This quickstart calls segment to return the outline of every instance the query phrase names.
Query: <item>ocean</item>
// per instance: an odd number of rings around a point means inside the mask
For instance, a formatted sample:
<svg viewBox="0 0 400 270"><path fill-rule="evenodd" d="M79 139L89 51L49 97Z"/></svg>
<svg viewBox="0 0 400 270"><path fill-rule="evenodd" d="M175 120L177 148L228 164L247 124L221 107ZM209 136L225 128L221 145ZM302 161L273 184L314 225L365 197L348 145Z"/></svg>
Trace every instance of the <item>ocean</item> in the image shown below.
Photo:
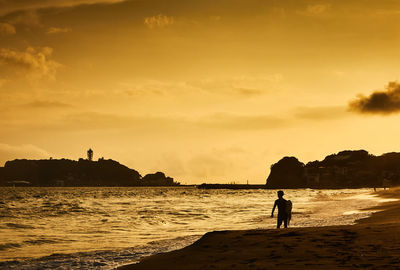
<svg viewBox="0 0 400 270"><path fill-rule="evenodd" d="M276 218L270 218L273 203L276 198L276 190L202 190L192 187L170 187L152 188L95 187L57 188L1 187L0 192L0 269L112 269L118 266L135 262L144 256L181 248L194 242L207 232L217 230L268 229L275 228ZM285 198L293 201L293 215L290 227L304 227L353 224L355 220L369 216L372 212L362 210L376 205L384 200L373 195L373 190L367 189L323 190L295 189L285 191Z"/></svg>

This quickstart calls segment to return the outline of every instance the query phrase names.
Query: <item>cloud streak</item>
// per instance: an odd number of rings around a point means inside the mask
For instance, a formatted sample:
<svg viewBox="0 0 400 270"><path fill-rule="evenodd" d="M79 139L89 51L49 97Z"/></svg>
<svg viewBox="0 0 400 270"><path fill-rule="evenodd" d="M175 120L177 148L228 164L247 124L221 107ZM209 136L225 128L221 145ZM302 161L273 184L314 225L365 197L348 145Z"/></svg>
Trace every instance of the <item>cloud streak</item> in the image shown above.
<svg viewBox="0 0 400 270"><path fill-rule="evenodd" d="M360 95L354 100L349 103L349 110L354 111L359 113L370 114L385 114L400 113L400 84L396 82L389 82L385 90L381 91L376 91L368 96Z"/></svg>
<svg viewBox="0 0 400 270"><path fill-rule="evenodd" d="M28 0L2 0L0 3L1 4L0 9L0 16L8 14L13 12L25 10L31 10L47 8L70 7L87 4L107 4L107 3L111 4L116 3L123 2L126 0L56 0L58 1L50 0L34 0L36 1Z"/></svg>
<svg viewBox="0 0 400 270"><path fill-rule="evenodd" d="M49 158L50 154L45 150L41 149L41 148L31 144L15 145L11 145L3 143L0 143L0 157L2 158L3 162L8 160L12 160L17 158L21 159L22 158Z"/></svg>
<svg viewBox="0 0 400 270"><path fill-rule="evenodd" d="M283 76L279 74L268 75L270 76L258 77L240 77L222 78L204 79L185 81L168 82L156 81L157 80L141 82L129 81L119 83L120 89L119 91L127 95L136 97L145 96L157 96L164 97L174 95L174 97L181 96L195 95L196 97L207 95L235 98L252 98L270 93L279 86L283 79Z"/></svg>
<svg viewBox="0 0 400 270"><path fill-rule="evenodd" d="M347 117L349 114L346 110L346 106L327 106L323 107L299 107L294 110L293 113L294 118L299 119L309 120L316 121L322 121L340 119Z"/></svg>
<svg viewBox="0 0 400 270"><path fill-rule="evenodd" d="M71 105L66 103L55 101L37 100L36 101L30 102L23 105L24 107L33 108L43 109L62 108L69 108L73 106Z"/></svg>
<svg viewBox="0 0 400 270"><path fill-rule="evenodd" d="M288 120L286 119L268 115L242 115L226 113L218 113L211 115L204 118L197 123L202 126L216 128L216 129L239 130L253 130L272 129L284 127L288 125Z"/></svg>
<svg viewBox="0 0 400 270"><path fill-rule="evenodd" d="M176 116L142 115L122 115L92 112L82 112L69 114L60 119L48 128L59 128L75 130L130 130L153 131L162 132L179 130L187 132L198 132L198 130L208 130L233 131L267 130L281 128L288 126L290 120L284 118L280 118L268 115L245 115L225 113L218 113L189 118L184 116L174 115ZM43 108L42 104L38 104L39 108Z"/></svg>

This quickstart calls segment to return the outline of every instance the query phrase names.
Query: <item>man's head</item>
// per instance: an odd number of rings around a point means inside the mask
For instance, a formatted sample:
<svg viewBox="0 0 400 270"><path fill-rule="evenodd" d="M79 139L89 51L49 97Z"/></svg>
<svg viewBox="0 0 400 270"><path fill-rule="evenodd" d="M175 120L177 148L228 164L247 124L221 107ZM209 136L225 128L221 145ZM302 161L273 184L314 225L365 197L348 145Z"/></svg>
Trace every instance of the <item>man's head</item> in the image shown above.
<svg viewBox="0 0 400 270"><path fill-rule="evenodd" d="M281 190L277 192L278 197L281 198L282 198L284 194L285 193Z"/></svg>

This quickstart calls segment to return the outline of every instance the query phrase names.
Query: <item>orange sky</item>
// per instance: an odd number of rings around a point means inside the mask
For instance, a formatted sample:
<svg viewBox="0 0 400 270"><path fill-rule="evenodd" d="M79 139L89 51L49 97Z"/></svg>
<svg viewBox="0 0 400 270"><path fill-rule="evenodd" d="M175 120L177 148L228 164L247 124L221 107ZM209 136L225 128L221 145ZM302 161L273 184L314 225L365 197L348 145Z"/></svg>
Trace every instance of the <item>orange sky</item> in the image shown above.
<svg viewBox="0 0 400 270"><path fill-rule="evenodd" d="M16 158L84 158L87 149L92 146L96 158L102 157L115 159L144 174L161 170L182 183L222 182L264 183L271 165L285 155L297 156L304 163L345 149L365 149L374 154L400 150L399 141L400 130L398 110L400 106L400 88L397 84L387 85L399 80L400 62L400 1L378 1L356 0L343 1L213 0L35 0L2 0L0 6L0 163Z"/></svg>

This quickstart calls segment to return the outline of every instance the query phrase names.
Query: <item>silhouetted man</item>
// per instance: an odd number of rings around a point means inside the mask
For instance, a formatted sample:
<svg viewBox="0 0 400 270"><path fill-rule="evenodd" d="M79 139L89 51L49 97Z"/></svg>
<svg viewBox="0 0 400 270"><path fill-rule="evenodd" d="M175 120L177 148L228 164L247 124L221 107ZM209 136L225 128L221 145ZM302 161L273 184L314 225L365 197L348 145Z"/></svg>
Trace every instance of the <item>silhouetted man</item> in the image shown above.
<svg viewBox="0 0 400 270"><path fill-rule="evenodd" d="M288 200L283 199L284 192L283 191L279 191L277 192L278 198L275 202L272 210L271 217L272 218L276 207L278 207L277 227L279 229L283 221L284 224L284 227L287 228L288 222L288 215L286 209Z"/></svg>

